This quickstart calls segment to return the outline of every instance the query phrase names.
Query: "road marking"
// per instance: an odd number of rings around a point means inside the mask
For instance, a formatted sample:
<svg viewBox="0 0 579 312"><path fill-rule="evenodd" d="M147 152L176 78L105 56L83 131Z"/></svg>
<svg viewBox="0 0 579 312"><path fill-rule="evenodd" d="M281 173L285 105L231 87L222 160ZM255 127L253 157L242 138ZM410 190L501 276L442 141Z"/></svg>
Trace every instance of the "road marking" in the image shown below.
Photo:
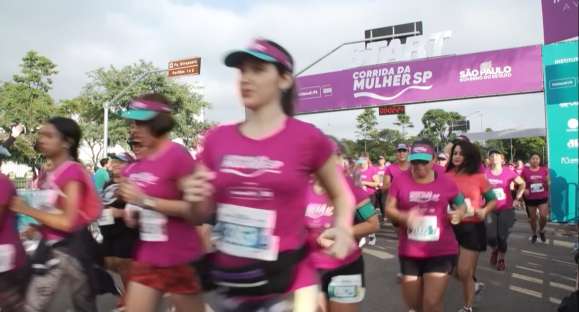
<svg viewBox="0 0 579 312"><path fill-rule="evenodd" d="M518 265L516 265L516 268L523 270L525 270L530 271L535 273L544 274L544 271L536 269L526 267Z"/></svg>
<svg viewBox="0 0 579 312"><path fill-rule="evenodd" d="M379 258L384 260L393 259L395 258L395 256L387 252L382 251L373 249L363 249L363 253Z"/></svg>
<svg viewBox="0 0 579 312"><path fill-rule="evenodd" d="M555 282L550 282L550 286L552 287L561 289L572 292L575 291L575 287L570 286L563 284Z"/></svg>
<svg viewBox="0 0 579 312"><path fill-rule="evenodd" d="M524 288L512 285L510 285L509 288L510 290L538 298L542 298L542 293Z"/></svg>
<svg viewBox="0 0 579 312"><path fill-rule="evenodd" d="M543 258L547 257L547 255L543 253L540 253L527 250L523 249L520 250L522 251L520 252L525 253L529 255Z"/></svg>
<svg viewBox="0 0 579 312"><path fill-rule="evenodd" d="M561 304L562 301L560 299L552 297L550 297L549 300L550 302L558 305Z"/></svg>
<svg viewBox="0 0 579 312"><path fill-rule="evenodd" d="M571 278L557 273L550 273L550 275L558 278L573 282L576 282L576 279L575 278Z"/></svg>
<svg viewBox="0 0 579 312"><path fill-rule="evenodd" d="M516 273L512 273L512 277L518 279L541 285L543 284L543 280L541 279L535 278L525 275Z"/></svg>
<svg viewBox="0 0 579 312"><path fill-rule="evenodd" d="M572 266L576 266L576 264L574 263L561 260L553 258L554 259L550 259L553 260L555 262Z"/></svg>
<svg viewBox="0 0 579 312"><path fill-rule="evenodd" d="M572 242L558 240L554 240L553 242L555 247L556 246L571 249L575 248L574 247L574 243Z"/></svg>

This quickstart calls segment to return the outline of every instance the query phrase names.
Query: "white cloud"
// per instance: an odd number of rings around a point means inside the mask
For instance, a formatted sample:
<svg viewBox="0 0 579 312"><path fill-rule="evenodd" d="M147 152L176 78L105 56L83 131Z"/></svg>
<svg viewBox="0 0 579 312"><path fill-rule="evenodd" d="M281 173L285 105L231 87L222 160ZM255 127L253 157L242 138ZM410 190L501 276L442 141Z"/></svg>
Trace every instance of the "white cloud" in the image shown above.
<svg viewBox="0 0 579 312"><path fill-rule="evenodd" d="M279 42L294 54L298 68L302 68L340 43L362 38L364 29L422 20L426 33L448 30L454 31L445 51L450 55L536 44L542 41L540 2L491 0L467 1L452 0L424 1L237 1L137 1L49 1L9 0L0 2L0 37L4 39L0 51L0 80L8 80L17 70L21 58L28 50L33 49L50 58L59 66L59 73L55 80L53 95L58 99L76 96L86 81L86 73L99 67L128 65L142 59L151 61L159 67L165 67L169 60L192 56L202 56L202 75L193 79L205 87L204 93L213 106L207 117L215 121L229 121L241 118L243 110L237 98L235 84L236 72L222 65L222 58L226 51L244 46L253 36L266 36ZM543 126L544 120L542 95L524 95L407 106L407 110L417 126L422 112L434 107L456 110L465 115L473 111L484 110L483 125L494 129ZM323 129L340 137L353 137L356 111L304 116ZM307 73L314 73L351 67L355 48L346 46ZM381 117L381 126L390 127L394 117ZM521 110L534 113L522 115Z"/></svg>

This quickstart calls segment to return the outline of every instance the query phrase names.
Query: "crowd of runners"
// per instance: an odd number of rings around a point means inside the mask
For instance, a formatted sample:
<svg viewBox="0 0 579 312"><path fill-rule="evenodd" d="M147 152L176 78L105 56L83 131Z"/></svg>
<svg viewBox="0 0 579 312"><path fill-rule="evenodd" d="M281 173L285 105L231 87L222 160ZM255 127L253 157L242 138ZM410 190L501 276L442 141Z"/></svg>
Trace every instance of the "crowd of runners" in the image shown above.
<svg viewBox="0 0 579 312"><path fill-rule="evenodd" d="M533 154L526 166L508 168L502 151L491 150L486 162L477 146L461 136L439 154L427 140L397 145L394 164L381 155L374 166L367 154L351 161L345 158L344 146L312 125L292 117L295 92L294 61L285 49L270 40L256 39L248 48L228 54L224 64L239 70L238 86L246 118L235 124L219 126L205 134L197 157L169 138L174 125L171 102L163 94L149 93L133 99L121 116L128 120L130 152L111 155L105 171L92 177L77 158L82 131L76 121L56 116L41 126L35 148L46 160L32 191L19 194L8 178L0 174L0 311L45 311L58 291L65 288L75 311L96 311L96 295L107 291L119 295L117 311L155 312L161 300L167 300L175 311L205 311L204 292L213 292L218 299L212 304L215 311L322 311L337 312L358 311L365 296L364 260L360 249L366 244L376 244L375 234L383 222L391 222L398 230L401 295L409 311L443 311L443 302L448 283L454 276L462 286L463 307L455 307L460 311L472 311L475 295L484 285L476 280L479 254L491 248L490 263L501 272L507 268L509 233L514 221L514 208L526 207L531 229L531 241L546 240L545 229L549 214L549 176L539 154ZM23 241L41 238L28 255ZM107 288L109 272L118 278Z"/></svg>

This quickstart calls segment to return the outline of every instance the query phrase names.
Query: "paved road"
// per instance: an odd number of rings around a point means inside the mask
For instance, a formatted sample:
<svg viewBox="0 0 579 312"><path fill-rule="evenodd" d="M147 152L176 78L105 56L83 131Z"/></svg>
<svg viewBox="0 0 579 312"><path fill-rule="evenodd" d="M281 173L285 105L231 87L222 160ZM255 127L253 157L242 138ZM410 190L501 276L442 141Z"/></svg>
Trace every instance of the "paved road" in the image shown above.
<svg viewBox="0 0 579 312"><path fill-rule="evenodd" d="M561 300L575 289L575 278L577 266L573 262L571 253L576 235L568 232L568 227L550 225L548 232L548 241L544 243L531 244L528 238L529 231L526 216L519 213L511 237L511 246L507 258L507 271L499 272L489 266L488 261L489 253L482 255L479 261L478 279L487 285L481 300L477 305L479 311L505 312L510 311L542 312L555 311ZM396 282L396 274L400 271L396 254L397 241L394 230L391 226L384 226L378 234L378 241L376 246L364 248L367 279L367 297L362 307L362 312L407 311L402 301L399 286ZM446 293L445 304L445 311L457 311L462 305L462 293L457 281L452 281ZM109 311L114 307L115 299L111 296L100 296L99 301L99 311ZM59 298L51 311L57 312L66 311L66 300Z"/></svg>

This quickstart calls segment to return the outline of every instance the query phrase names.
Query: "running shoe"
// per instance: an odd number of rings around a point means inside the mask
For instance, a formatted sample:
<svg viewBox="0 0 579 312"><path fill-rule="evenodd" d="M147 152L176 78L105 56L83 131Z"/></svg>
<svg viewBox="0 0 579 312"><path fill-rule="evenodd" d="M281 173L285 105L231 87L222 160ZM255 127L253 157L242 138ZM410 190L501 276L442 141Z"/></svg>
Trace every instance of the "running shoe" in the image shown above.
<svg viewBox="0 0 579 312"><path fill-rule="evenodd" d="M462 307L462 308L457 311L459 312L473 312L473 308L469 306L466 306Z"/></svg>
<svg viewBox="0 0 579 312"><path fill-rule="evenodd" d="M377 239L375 234L371 234L369 235L368 236L368 244L369 246L373 246L377 244L376 243Z"/></svg>
<svg viewBox="0 0 579 312"><path fill-rule="evenodd" d="M497 264L498 255L498 251L497 250L493 250L491 254L490 261L489 261L491 266L496 266Z"/></svg>
<svg viewBox="0 0 579 312"><path fill-rule="evenodd" d="M532 235L531 238L531 243L534 244L536 243L537 239L537 235Z"/></svg>
<svg viewBox="0 0 579 312"><path fill-rule="evenodd" d="M543 232L539 232L539 235L542 242L545 243L546 241L546 236L544 230Z"/></svg>
<svg viewBox="0 0 579 312"><path fill-rule="evenodd" d="M496 269L499 271L505 271L506 269L506 264L505 259L499 259L497 262Z"/></svg>

